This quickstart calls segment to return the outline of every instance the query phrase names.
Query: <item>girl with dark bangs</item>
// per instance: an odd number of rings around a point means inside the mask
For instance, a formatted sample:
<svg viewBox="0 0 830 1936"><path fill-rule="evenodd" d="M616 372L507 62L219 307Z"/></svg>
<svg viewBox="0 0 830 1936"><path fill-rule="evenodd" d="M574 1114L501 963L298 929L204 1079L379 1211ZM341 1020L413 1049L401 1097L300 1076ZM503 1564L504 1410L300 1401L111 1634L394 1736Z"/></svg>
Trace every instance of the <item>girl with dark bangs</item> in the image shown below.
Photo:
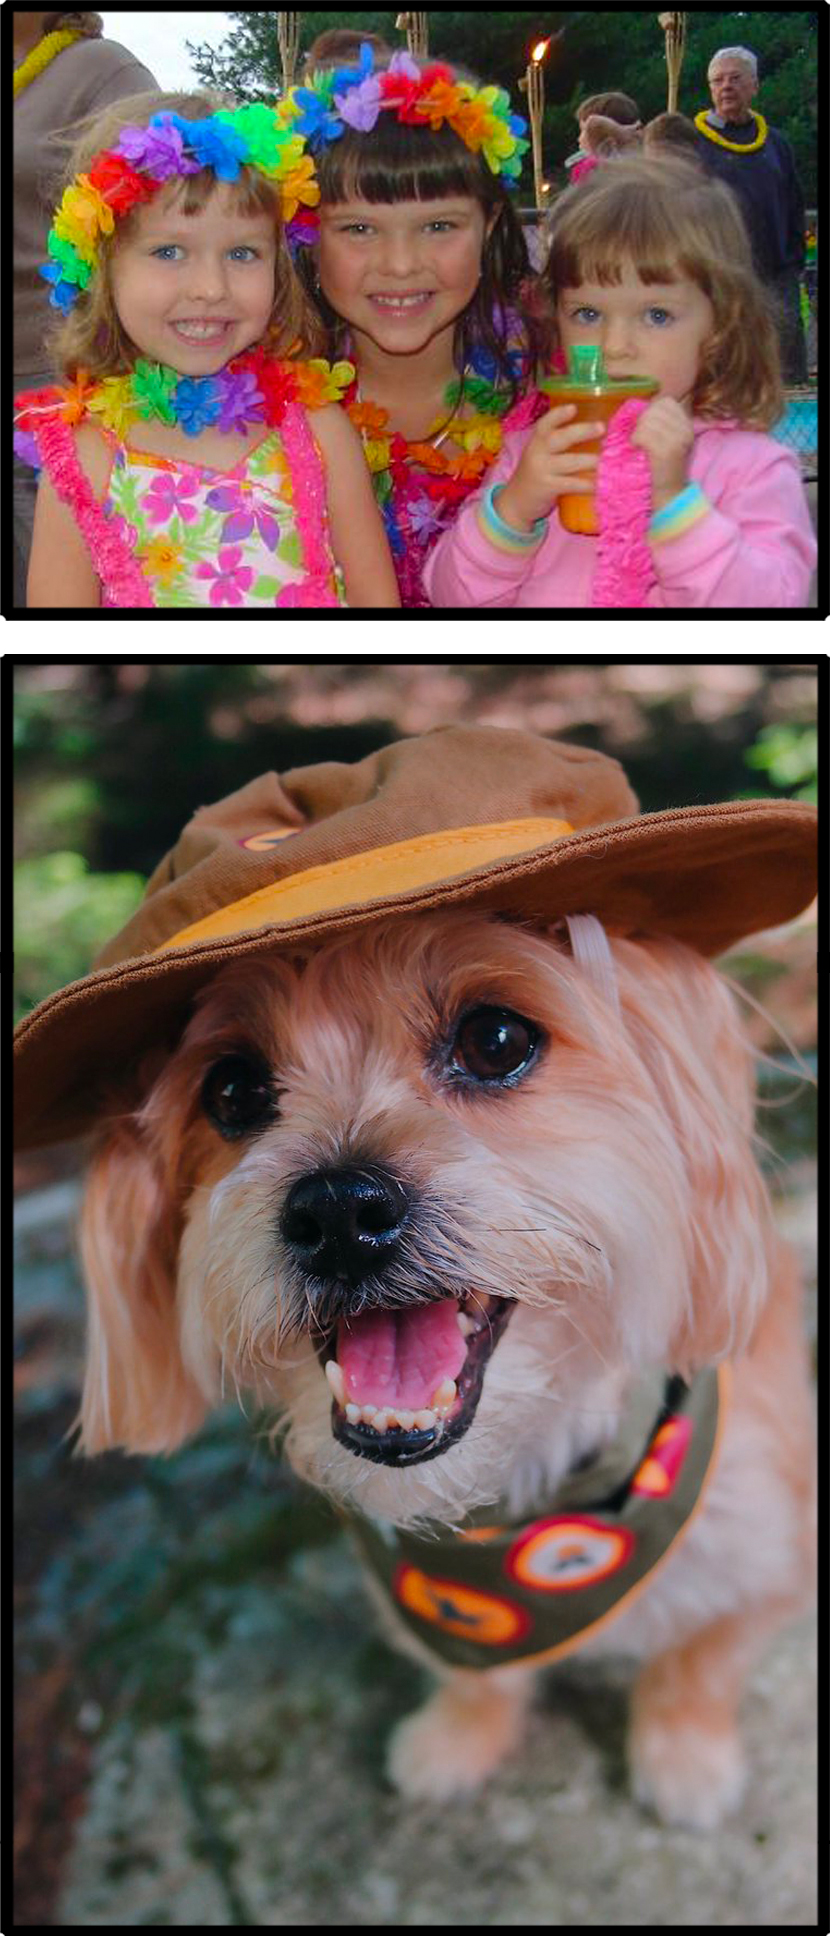
<svg viewBox="0 0 830 1936"><path fill-rule="evenodd" d="M449 607L628 607L768 609L805 606L817 552L797 458L770 434L783 409L777 335L764 290L754 274L747 235L732 191L678 158L613 159L562 195L551 214L549 251L542 280L558 350L600 364L590 381L650 379L652 398L628 397L603 426L578 421L576 404L562 399L539 422L510 436L486 486L434 550L426 573L427 590L434 603ZM595 495L596 519L572 518L562 499Z"/></svg>
<svg viewBox="0 0 830 1936"><path fill-rule="evenodd" d="M361 435L385 522L404 606L426 606L422 574L428 552L497 458L505 431L541 406L533 390L537 359L537 331L521 302L531 270L522 228L510 198L528 142L503 90L482 87L442 61L420 64L403 52L384 59L365 43L356 65L316 70L279 105L277 118L304 135L315 158L321 194L318 223L299 228L296 266L330 333L331 354L351 360L357 375L343 402Z"/></svg>

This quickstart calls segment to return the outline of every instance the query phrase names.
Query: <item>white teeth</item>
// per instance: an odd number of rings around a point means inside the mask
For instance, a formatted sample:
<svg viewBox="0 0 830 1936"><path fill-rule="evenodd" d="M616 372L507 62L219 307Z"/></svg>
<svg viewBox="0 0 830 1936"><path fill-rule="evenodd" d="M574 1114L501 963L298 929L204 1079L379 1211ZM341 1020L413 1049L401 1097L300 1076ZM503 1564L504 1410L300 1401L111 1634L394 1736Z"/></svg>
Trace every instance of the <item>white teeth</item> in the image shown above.
<svg viewBox="0 0 830 1936"><path fill-rule="evenodd" d="M204 325L176 324L175 326L179 334L187 337L191 337L195 340L201 340L223 334L227 325L221 322L220 324Z"/></svg>
<svg viewBox="0 0 830 1936"><path fill-rule="evenodd" d="M338 1362L334 1359L329 1359L324 1366L325 1374L337 1403L342 1406L345 1401L345 1390L343 1374Z"/></svg>
<svg viewBox="0 0 830 1936"><path fill-rule="evenodd" d="M419 294L407 297L395 298L384 296L376 296L372 299L382 306L396 309L412 307L427 300L430 292L422 292Z"/></svg>
<svg viewBox="0 0 830 1936"><path fill-rule="evenodd" d="M441 1430L445 1416L457 1394L457 1386L453 1379L444 1379L436 1390L431 1407L423 1407L416 1411L388 1406L379 1407L371 1403L359 1404L346 1399L346 1389L343 1371L336 1359L329 1359L324 1366L325 1375L335 1400L344 1411L348 1422L369 1424L381 1435L394 1426L404 1430Z"/></svg>
<svg viewBox="0 0 830 1936"><path fill-rule="evenodd" d="M476 1326L475 1322L467 1313L458 1311L457 1316L457 1322L463 1336L467 1337L476 1330Z"/></svg>

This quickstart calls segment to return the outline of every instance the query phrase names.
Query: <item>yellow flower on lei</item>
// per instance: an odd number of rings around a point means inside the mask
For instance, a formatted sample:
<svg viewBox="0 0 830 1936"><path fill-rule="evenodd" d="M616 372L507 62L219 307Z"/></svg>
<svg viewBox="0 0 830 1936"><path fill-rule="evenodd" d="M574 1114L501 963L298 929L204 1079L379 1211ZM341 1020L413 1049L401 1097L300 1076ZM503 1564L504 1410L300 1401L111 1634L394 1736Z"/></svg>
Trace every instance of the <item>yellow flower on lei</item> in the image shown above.
<svg viewBox="0 0 830 1936"><path fill-rule="evenodd" d="M123 436L138 419L138 411L130 399L131 377L104 378L97 387L97 394L89 398L87 408L98 416L105 427L111 430L118 436Z"/></svg>
<svg viewBox="0 0 830 1936"><path fill-rule="evenodd" d="M309 156L303 156L286 176L281 178L280 185L283 218L286 223L292 219L301 203L309 207L315 207L320 202L320 189L315 177L315 168L313 159Z"/></svg>
<svg viewBox="0 0 830 1936"><path fill-rule="evenodd" d="M98 233L111 234L114 229L114 212L86 175L80 174L73 185L66 190L63 196L59 213L61 219L68 225L74 226L80 236L94 241ZM74 233L67 237L79 246Z"/></svg>
<svg viewBox="0 0 830 1936"><path fill-rule="evenodd" d="M384 471L389 467L391 456L391 440L387 437L374 438L366 436L363 441L364 454L370 471L374 474Z"/></svg>
<svg viewBox="0 0 830 1936"><path fill-rule="evenodd" d="M496 455L500 450L503 436L501 423L485 416L478 416L468 419L453 419L447 429L447 435L458 446L468 453L483 450L490 456ZM442 427L440 418L433 427L432 434Z"/></svg>
<svg viewBox="0 0 830 1936"><path fill-rule="evenodd" d="M354 380L355 370L351 363L344 361L331 365L324 359L311 359L297 367L298 398L306 408L313 409L331 402L339 402L343 393Z"/></svg>

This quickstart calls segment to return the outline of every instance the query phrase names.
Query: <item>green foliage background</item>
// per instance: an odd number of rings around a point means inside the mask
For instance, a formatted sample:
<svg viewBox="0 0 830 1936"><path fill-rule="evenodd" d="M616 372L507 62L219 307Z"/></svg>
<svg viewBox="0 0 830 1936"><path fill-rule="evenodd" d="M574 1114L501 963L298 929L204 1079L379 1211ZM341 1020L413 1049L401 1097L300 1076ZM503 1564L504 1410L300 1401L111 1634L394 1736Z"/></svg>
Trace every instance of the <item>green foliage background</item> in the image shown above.
<svg viewBox="0 0 830 1936"><path fill-rule="evenodd" d="M644 120L666 109L667 87L664 40L656 10L556 8L536 11L475 8L436 10L430 15L430 54L462 63L487 81L496 81L508 89L519 112L523 108L518 86L534 42L552 33L556 36L546 64L545 162L549 178L559 187L564 183L563 161L576 145L575 106L585 95L616 87L634 95ZM817 195L817 93L818 11L762 8L738 11L689 9L687 48L680 86L680 111L690 116L710 102L706 78L709 60L721 46L748 45L758 57L761 82L758 103L766 118L791 141L807 204L815 207ZM271 12L232 12L233 31L222 49L191 48L201 79L250 98L271 98L282 86L275 13ZM309 11L302 15L302 48L306 50L317 35L333 27L359 27L383 36L393 48L406 43L395 27L396 11ZM521 190L530 198L531 173L527 157Z"/></svg>

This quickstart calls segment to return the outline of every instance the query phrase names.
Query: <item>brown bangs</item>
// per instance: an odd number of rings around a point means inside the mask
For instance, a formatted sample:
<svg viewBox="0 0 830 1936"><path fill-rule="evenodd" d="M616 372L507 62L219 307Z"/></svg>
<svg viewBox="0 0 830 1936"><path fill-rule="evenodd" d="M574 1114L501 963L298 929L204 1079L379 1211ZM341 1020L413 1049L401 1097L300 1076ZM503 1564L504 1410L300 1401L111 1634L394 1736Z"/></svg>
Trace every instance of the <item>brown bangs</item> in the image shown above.
<svg viewBox="0 0 830 1936"><path fill-rule="evenodd" d="M472 196L486 208L501 199L496 178L489 174L485 164L449 127L431 133L425 141L423 129L399 123L392 115L381 115L369 142L358 132L348 131L316 158L316 166L323 204L337 204L353 199L364 200L371 204L394 203L410 200L427 201L457 195Z"/></svg>
<svg viewBox="0 0 830 1936"><path fill-rule="evenodd" d="M568 220L559 222L554 214L552 241L546 272L558 289L577 286L584 281L594 281L605 287L619 282L624 264L634 262L643 283L670 283L686 272L681 262L676 226L671 222L669 209L659 203L652 193L611 181L601 207L599 194L571 207Z"/></svg>
<svg viewBox="0 0 830 1936"><path fill-rule="evenodd" d="M220 186L228 192L238 213L243 216L253 216L259 213L272 214L278 230L282 225L280 197L277 186L255 170L243 164L235 181L220 182L211 168L204 168L196 174L171 179L180 192L169 197L168 207L188 216L200 213ZM130 216L119 223L114 240L129 233Z"/></svg>

